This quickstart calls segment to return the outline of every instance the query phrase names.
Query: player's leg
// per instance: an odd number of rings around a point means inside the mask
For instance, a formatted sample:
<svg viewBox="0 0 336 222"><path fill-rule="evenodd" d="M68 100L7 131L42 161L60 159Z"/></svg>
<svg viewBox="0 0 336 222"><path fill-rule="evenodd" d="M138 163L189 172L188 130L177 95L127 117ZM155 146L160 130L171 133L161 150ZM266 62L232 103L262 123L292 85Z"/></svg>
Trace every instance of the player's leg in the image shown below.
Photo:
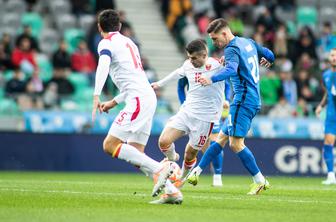
<svg viewBox="0 0 336 222"><path fill-rule="evenodd" d="M177 154L175 150L175 146L174 142L185 134L185 132L181 130L175 128L174 123L172 123L177 121L173 120L172 119L173 122L167 125L164 129L159 138L159 147L163 154L171 161L178 161L179 157L178 152Z"/></svg>
<svg viewBox="0 0 336 222"><path fill-rule="evenodd" d="M335 142L335 134L332 134L328 131L328 133L326 133L324 139L323 154L323 158L327 167L328 174L326 180L322 181L322 184L327 185L336 184L336 182L334 170L334 160L333 149ZM326 131L329 130L329 126L326 126Z"/></svg>
<svg viewBox="0 0 336 222"><path fill-rule="evenodd" d="M189 172L193 169L197 161L197 159L198 149L193 148L193 146L189 143L186 145L184 159L182 169L182 174L181 178L184 179Z"/></svg>
<svg viewBox="0 0 336 222"><path fill-rule="evenodd" d="M230 110L231 115L230 117L234 118L229 122L231 122L230 127L229 125L228 130L230 137L230 147L238 156L241 160L244 166L249 172L252 175L254 183L251 186L250 192L248 194L254 195L259 193L260 191L269 187L268 181L264 177L260 171L258 166L257 166L255 158L253 154L248 147L244 144L244 138L247 134L250 128L251 123L258 110L250 107L240 106L233 106Z"/></svg>
<svg viewBox="0 0 336 222"><path fill-rule="evenodd" d="M198 181L199 176L203 170L204 169L209 165L212 160L222 152L223 148L228 141L230 137L223 132L224 129L225 131L224 126L218 135L218 136L215 143L211 144L202 157L197 167L195 167L192 171L187 177L187 181L192 184L195 185L199 182Z"/></svg>
<svg viewBox="0 0 336 222"><path fill-rule="evenodd" d="M223 186L222 181L222 176L223 160L224 150L222 149L221 153L220 153L212 160L213 172L214 170L213 179L213 186L219 187ZM210 145L211 145L216 142L216 139L218 135L218 133L212 133L210 136Z"/></svg>

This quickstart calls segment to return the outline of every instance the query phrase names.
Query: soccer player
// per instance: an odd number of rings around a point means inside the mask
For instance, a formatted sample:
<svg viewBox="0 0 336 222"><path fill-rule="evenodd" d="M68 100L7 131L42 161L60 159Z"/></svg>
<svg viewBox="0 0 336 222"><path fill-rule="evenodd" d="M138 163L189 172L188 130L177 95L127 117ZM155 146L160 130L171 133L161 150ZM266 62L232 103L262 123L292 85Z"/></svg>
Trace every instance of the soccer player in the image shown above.
<svg viewBox="0 0 336 222"><path fill-rule="evenodd" d="M215 187L219 187L223 186L222 181L222 175L223 157L224 153L222 149L222 152L216 156L217 157L212 160L212 164L214 172L213 177L213 181L212 185ZM189 89L188 79L185 77L182 78L178 80L178 85L177 89L178 93L178 97L181 104L183 104L185 100L186 96L185 88ZM210 143L210 144L214 143L219 133L224 120L222 117L219 121L214 124L212 131L209 137ZM224 91L225 99L223 107L224 110L228 110L229 106L230 92L230 85L229 81L225 81L225 87ZM205 151L208 147L208 142L206 147L205 145L202 150L203 154Z"/></svg>
<svg viewBox="0 0 336 222"><path fill-rule="evenodd" d="M316 109L316 115L319 116L324 106L327 105L327 113L325 123L325 133L323 150L323 154L324 160L326 164L328 172L327 179L321 182L326 185L336 184L334 169L334 163L333 148L335 143L336 129L336 48L333 48L330 53L329 57L329 61L331 66L331 68L327 70L323 73L323 82L325 90L325 93L320 103Z"/></svg>
<svg viewBox="0 0 336 222"><path fill-rule="evenodd" d="M189 83L189 87L185 102L181 105L179 112L169 120L159 138L159 146L164 155L171 161L177 161L179 157L175 150L174 141L188 133L189 140L186 146L185 151L184 160L182 168L182 179L189 173L196 163L196 158L198 151L204 147L212 130L214 123L219 121L221 114L223 103L224 82L219 82L208 87L203 87L199 81L201 75L210 77L221 69L222 64L217 60L208 56L208 51L204 40L198 39L189 43L186 48L187 55L189 59L185 61L183 65L161 80L151 84L154 89L162 87L170 81L182 78L187 77Z"/></svg>
<svg viewBox="0 0 336 222"><path fill-rule="evenodd" d="M257 195L261 190L269 188L269 184L260 171L257 165L253 154L244 143L244 139L248 132L252 120L259 110L261 106L259 87L259 64L269 67L274 60L274 55L269 49L262 47L252 40L235 36L232 33L227 23L224 19L216 19L210 23L207 31L215 45L219 48L224 48L224 52L226 65L222 70L210 78L206 76L200 76L200 83L205 86L215 84L229 78L233 87L234 97L230 107L229 115L217 138L217 141L209 147L203 156L198 166L191 172L187 178L189 183L196 185L202 171L210 162L214 158L221 152L225 144L229 141L229 146L238 156L241 160L244 166L253 177L254 182L248 194L253 195Z"/></svg>
<svg viewBox="0 0 336 222"><path fill-rule="evenodd" d="M98 28L103 38L98 45L99 62L97 67L95 83L92 117L94 122L97 109L101 112L107 112L121 102L125 101L126 105L124 109L117 115L103 143L103 148L105 152L115 158L127 161L137 167L147 175L158 181L155 186L166 187L165 192L165 197L163 203L182 203L182 193L166 178L170 176L172 170L170 164L165 164L164 167L158 162L147 156L144 152L150 133L153 117L156 107L156 97L154 92L149 83L141 64L141 60L137 46L131 40L120 33L121 24L118 12L114 10L109 9L101 12L98 16ZM114 84L118 87L120 94L110 101L101 103L99 97L108 75L112 78ZM156 196L158 192L151 195Z"/></svg>

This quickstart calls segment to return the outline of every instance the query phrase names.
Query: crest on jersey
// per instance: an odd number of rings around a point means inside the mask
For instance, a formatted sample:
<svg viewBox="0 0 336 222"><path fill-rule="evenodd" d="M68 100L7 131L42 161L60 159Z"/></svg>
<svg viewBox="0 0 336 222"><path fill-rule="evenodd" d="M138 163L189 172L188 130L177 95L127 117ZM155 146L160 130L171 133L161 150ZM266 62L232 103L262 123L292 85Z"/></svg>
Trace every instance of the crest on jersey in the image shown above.
<svg viewBox="0 0 336 222"><path fill-rule="evenodd" d="M211 68L211 64L206 64L205 69L206 67L206 69L208 72Z"/></svg>

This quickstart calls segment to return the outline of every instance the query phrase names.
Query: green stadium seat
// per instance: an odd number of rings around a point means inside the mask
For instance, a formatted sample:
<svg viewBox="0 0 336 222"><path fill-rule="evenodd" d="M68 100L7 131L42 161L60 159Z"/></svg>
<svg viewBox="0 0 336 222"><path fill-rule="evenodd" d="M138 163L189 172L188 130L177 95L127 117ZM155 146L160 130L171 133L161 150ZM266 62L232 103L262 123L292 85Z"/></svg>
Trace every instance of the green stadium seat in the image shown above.
<svg viewBox="0 0 336 222"><path fill-rule="evenodd" d="M316 9L312 7L308 7L304 6L305 7L298 7L296 15L297 23L299 27L307 25L313 27L317 24L318 14Z"/></svg>
<svg viewBox="0 0 336 222"><path fill-rule="evenodd" d="M68 80L74 85L75 89L75 93L80 93L81 91L89 86L89 82L88 78L85 74L73 72L68 76Z"/></svg>
<svg viewBox="0 0 336 222"><path fill-rule="evenodd" d="M37 56L37 63L40 70L40 74L39 74L42 81L45 82L51 79L53 74L53 69L52 65L50 61L47 57L43 56Z"/></svg>
<svg viewBox="0 0 336 222"><path fill-rule="evenodd" d="M66 42L68 45L68 51L69 53L73 53L77 47L79 41L85 37L84 31L80 29L66 29L64 33L64 38Z"/></svg>
<svg viewBox="0 0 336 222"><path fill-rule="evenodd" d="M2 87L0 87L0 101L3 97L4 99L5 89Z"/></svg>
<svg viewBox="0 0 336 222"><path fill-rule="evenodd" d="M22 15L21 21L22 25L27 25L31 26L32 30L32 32L33 36L38 37L40 34L43 27L43 21L39 14L38 13L34 13L30 12L31 13L26 13Z"/></svg>
<svg viewBox="0 0 336 222"><path fill-rule="evenodd" d="M82 101L89 101L91 103L93 96L94 89L91 87L84 87L82 88L77 91L76 92L74 96L75 101L79 102Z"/></svg>
<svg viewBox="0 0 336 222"><path fill-rule="evenodd" d="M14 74L14 72L10 70L6 71L4 73L4 78L6 82L10 80L10 78L11 80Z"/></svg>
<svg viewBox="0 0 336 222"><path fill-rule="evenodd" d="M0 114L14 114L18 113L19 109L18 106L15 101L11 99L4 98L0 100Z"/></svg>

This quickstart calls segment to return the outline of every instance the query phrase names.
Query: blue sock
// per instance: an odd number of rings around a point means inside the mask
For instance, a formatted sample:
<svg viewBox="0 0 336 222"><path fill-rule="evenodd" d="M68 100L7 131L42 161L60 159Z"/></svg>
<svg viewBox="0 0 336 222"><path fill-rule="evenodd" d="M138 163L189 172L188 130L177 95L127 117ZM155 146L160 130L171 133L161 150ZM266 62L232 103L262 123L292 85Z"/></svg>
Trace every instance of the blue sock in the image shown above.
<svg viewBox="0 0 336 222"><path fill-rule="evenodd" d="M324 160L326 164L328 172L333 172L334 164L333 150L333 146L332 145L328 145L324 144L323 149L323 154Z"/></svg>
<svg viewBox="0 0 336 222"><path fill-rule="evenodd" d="M223 148L222 150L212 161L213 166L214 170L214 173L217 174L222 174L223 158ZM215 144L215 141L211 141L210 144L211 146L214 142Z"/></svg>
<svg viewBox="0 0 336 222"><path fill-rule="evenodd" d="M202 170L206 168L214 158L216 158L217 155L221 153L222 149L221 145L215 142L211 145L210 146L206 151L202 157L200 162L198 166L202 169Z"/></svg>
<svg viewBox="0 0 336 222"><path fill-rule="evenodd" d="M241 160L246 169L247 169L252 176L254 176L258 173L260 172L260 171L256 163L254 156L251 151L250 151L248 147L244 147L243 150L237 153L238 156Z"/></svg>

